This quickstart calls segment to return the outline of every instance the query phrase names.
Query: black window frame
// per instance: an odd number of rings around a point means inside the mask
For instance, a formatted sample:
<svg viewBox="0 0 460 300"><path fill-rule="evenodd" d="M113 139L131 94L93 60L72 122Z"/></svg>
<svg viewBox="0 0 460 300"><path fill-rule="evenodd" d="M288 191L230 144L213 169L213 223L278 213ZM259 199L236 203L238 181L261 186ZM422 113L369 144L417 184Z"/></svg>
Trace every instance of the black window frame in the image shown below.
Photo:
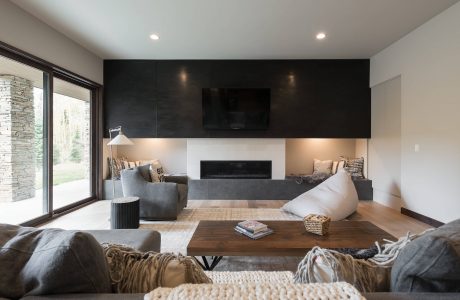
<svg viewBox="0 0 460 300"><path fill-rule="evenodd" d="M44 201L43 206L48 212L28 221L18 224L24 226L37 226L59 216L70 212L100 199L102 195L102 177L100 176L102 168L102 139L103 135L102 128L102 95L103 87L102 85L77 74L5 43L0 41L0 55L37 69L43 72L43 92L45 110L44 119L46 129L43 133L44 137L44 154L47 158L46 173L46 177L44 181ZM90 124L91 139L90 168L90 176L91 196L58 209L53 209L53 118L53 83L54 77L90 90L91 91Z"/></svg>

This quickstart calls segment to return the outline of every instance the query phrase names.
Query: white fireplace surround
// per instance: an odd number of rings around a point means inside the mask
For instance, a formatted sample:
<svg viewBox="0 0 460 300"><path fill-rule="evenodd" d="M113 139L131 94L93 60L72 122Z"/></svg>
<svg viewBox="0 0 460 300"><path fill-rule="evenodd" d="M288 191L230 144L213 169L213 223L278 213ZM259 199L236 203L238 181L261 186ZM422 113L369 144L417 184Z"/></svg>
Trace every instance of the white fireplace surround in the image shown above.
<svg viewBox="0 0 460 300"><path fill-rule="evenodd" d="M268 160L272 161L272 179L284 179L286 174L285 167L285 139L214 139L187 139L187 174L192 179L200 179L200 160Z"/></svg>

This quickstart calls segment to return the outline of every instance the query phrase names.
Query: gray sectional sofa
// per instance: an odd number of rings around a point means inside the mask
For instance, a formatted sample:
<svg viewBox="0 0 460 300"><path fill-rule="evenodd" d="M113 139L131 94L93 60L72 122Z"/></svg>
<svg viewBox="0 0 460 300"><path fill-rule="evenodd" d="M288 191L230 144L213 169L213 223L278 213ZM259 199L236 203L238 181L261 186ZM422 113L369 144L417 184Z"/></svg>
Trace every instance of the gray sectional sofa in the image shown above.
<svg viewBox="0 0 460 300"><path fill-rule="evenodd" d="M78 232L53 229L44 232L43 230L0 224L0 300L2 295L2 288L11 290L11 285L17 285L18 278L27 279L27 272L40 272L46 275L44 279L62 280L63 284L70 280L63 275L77 273L80 266L74 265L74 256L78 256L79 251L92 254L80 262L91 268L95 263L97 267L89 277L96 279L98 292L86 293L68 293L40 296L28 296L21 299L125 299L130 300L143 299L144 294L112 294L107 287L107 279L100 274L104 266L97 258L100 254L97 245L104 242L126 244L143 251L159 251L161 243L160 234L154 231L146 230L102 230L83 232ZM430 299L460 299L460 219L443 226L415 240L405 247L398 257L392 269L391 292L381 293L367 293L363 295L368 299L375 300L394 299L398 300L413 299L421 300ZM56 256L44 255L50 244L52 249L60 248L71 249L70 255L64 256L65 260L55 260ZM54 265L55 269L46 274L46 264L42 264L45 257L48 264ZM41 265L35 265L35 270L26 265L31 261L39 262L42 258ZM30 268L24 268L18 273L14 273L14 269L19 264ZM48 239L48 245L40 245L40 239ZM63 269L62 262L66 262L70 270ZM8 242L16 236L20 237L15 243ZM34 249L38 249L38 258L32 255ZM10 264L10 268L5 268L5 264ZM11 253L7 252L12 249L16 249ZM62 265L56 266L56 261ZM41 286L36 281L32 283ZM57 285L58 289L63 285Z"/></svg>
<svg viewBox="0 0 460 300"><path fill-rule="evenodd" d="M127 245L140 251L151 251L160 252L161 244L161 237L159 232L143 229L134 229L75 231L56 229L40 229L4 224L0 224L0 299L9 294L9 299L139 299L143 299L143 294L111 294L110 280L108 276L108 267L100 243L110 243ZM29 296L22 298L18 296L28 294L51 294L46 296ZM87 294L82 294L81 291L92 291ZM61 291L69 294L65 295Z"/></svg>
<svg viewBox="0 0 460 300"><path fill-rule="evenodd" d="M161 236L159 232L147 229L117 229L115 230L91 230L85 231L92 235L99 243L107 243L116 244L127 245L142 252L153 251L160 252L161 246Z"/></svg>
<svg viewBox="0 0 460 300"><path fill-rule="evenodd" d="M140 218L147 220L173 220L177 219L177 215L187 206L188 183L188 178L185 176L165 176L165 182L152 183L147 179L150 178L148 165L130 169L122 170L121 175L122 190L124 196L135 196L140 198Z"/></svg>

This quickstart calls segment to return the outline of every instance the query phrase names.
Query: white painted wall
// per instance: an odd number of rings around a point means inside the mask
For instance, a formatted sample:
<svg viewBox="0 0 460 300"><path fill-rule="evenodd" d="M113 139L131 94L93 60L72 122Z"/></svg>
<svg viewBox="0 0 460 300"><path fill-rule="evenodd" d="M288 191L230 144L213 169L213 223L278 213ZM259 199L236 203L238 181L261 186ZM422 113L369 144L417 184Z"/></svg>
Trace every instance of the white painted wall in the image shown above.
<svg viewBox="0 0 460 300"><path fill-rule="evenodd" d="M395 78L377 85L372 88L371 122L371 138L369 142L368 157L369 155L369 176L373 181L374 201L395 209L399 211L401 207L401 76Z"/></svg>
<svg viewBox="0 0 460 300"><path fill-rule="evenodd" d="M373 87L390 79L401 75L401 186L402 206L419 213L443 222L447 222L460 217L460 119L459 115L460 109L460 4L459 2L371 58L370 75L370 85ZM414 151L415 143L421 147L419 152ZM395 121L391 119L386 122Z"/></svg>
<svg viewBox="0 0 460 300"><path fill-rule="evenodd" d="M300 138L296 139L286 139L286 174L313 174L313 159L328 160L338 160L340 156L351 157L355 157L355 139L304 138Z"/></svg>
<svg viewBox="0 0 460 300"><path fill-rule="evenodd" d="M0 0L0 41L8 44L33 55L101 84L103 83L103 60L67 37L49 26L45 23L28 13L9 1L5 0Z"/></svg>
<svg viewBox="0 0 460 300"><path fill-rule="evenodd" d="M272 160L272 179L285 179L285 139L187 139L187 174L192 179L200 179L200 160Z"/></svg>

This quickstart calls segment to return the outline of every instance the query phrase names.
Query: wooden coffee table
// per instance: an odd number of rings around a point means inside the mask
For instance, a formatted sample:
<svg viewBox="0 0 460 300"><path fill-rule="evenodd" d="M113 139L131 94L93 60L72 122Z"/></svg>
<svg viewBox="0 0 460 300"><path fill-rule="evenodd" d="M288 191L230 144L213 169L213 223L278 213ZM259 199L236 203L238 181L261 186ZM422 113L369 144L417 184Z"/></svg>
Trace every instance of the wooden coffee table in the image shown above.
<svg viewBox="0 0 460 300"><path fill-rule="evenodd" d="M376 240L380 242L384 239L395 240L393 236L368 221L343 221L331 222L328 235L321 236L306 232L302 221L261 221L274 230L273 234L257 240L253 240L237 232L233 229L239 221L200 221L187 247L187 256L201 256L204 264L202 267L207 270L212 270L224 256L305 256L307 252L316 246L329 249L346 248L359 248L363 249L371 247ZM212 262L208 263L206 256L212 256Z"/></svg>

